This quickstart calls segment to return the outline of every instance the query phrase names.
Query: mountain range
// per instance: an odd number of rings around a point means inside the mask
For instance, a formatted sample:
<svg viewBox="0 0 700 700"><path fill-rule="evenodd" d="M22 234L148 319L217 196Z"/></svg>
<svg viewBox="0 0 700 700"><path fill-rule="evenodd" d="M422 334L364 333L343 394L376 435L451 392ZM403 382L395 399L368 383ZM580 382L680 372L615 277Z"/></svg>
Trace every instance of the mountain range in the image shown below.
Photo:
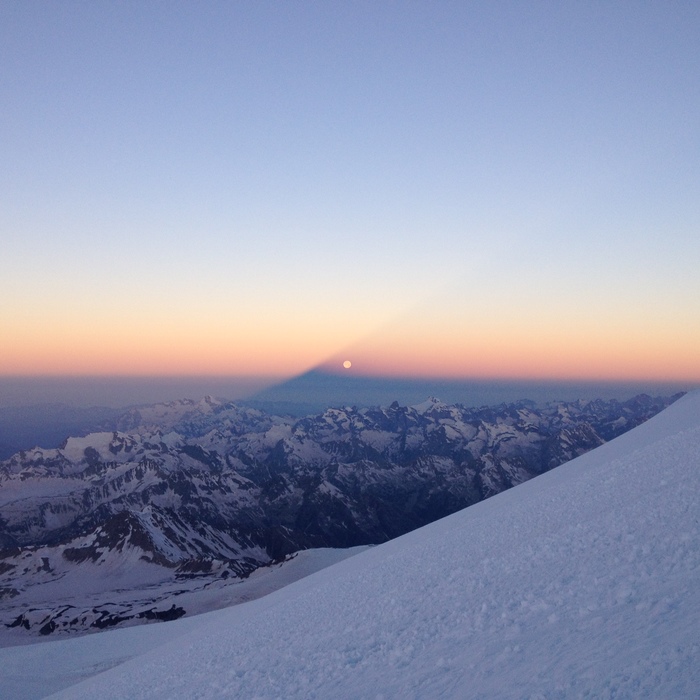
<svg viewBox="0 0 700 700"><path fill-rule="evenodd" d="M88 436L67 438L60 448L23 450L0 464L0 622L18 634L43 635L99 629L154 620L167 620L202 610L192 597L247 577L259 568L278 564L301 550L375 545L401 535L535 477L610 440L645 421L679 397L657 398L641 395L625 402L601 400L551 403L541 407L526 401L494 407L470 408L433 399L411 406L330 408L318 414L299 418L271 415L260 410L206 397L200 401L183 400L130 409Z"/></svg>

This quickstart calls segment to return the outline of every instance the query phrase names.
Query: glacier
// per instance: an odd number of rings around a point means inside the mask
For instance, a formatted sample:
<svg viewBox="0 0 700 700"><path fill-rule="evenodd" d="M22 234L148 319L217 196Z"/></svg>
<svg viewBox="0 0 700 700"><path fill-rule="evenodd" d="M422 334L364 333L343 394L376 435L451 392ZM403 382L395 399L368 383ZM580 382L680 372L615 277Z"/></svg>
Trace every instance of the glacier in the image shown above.
<svg viewBox="0 0 700 700"><path fill-rule="evenodd" d="M700 687L700 392L692 392L640 426L578 458L516 487L401 537L358 554L250 603L156 626L125 629L66 640L0 650L2 693L18 698L31 670L35 690L43 678L50 693L52 673L77 681L50 697L85 698L696 698Z"/></svg>

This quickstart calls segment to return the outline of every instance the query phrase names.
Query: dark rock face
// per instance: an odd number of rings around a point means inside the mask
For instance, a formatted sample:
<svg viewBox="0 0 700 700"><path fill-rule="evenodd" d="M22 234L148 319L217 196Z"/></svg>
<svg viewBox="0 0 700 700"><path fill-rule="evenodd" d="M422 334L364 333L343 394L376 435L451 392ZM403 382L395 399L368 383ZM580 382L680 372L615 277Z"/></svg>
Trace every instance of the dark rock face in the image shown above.
<svg viewBox="0 0 700 700"><path fill-rule="evenodd" d="M62 448L23 450L0 465L0 574L14 570L17 553L48 545L63 547L61 556L70 563L99 562L108 552L137 548L144 560L177 569L177 576L195 576L211 569L212 561L224 562L226 575L247 576L253 569L300 549L379 543L461 509L551 469L642 423L679 397L662 399L640 396L628 401L585 401L551 404L539 408L529 402L476 409L429 400L415 407L392 406L371 409L337 408L296 420L212 400L174 402L158 407L131 411L117 420L124 432L109 431L66 440ZM98 625L111 625L112 615L105 615Z"/></svg>

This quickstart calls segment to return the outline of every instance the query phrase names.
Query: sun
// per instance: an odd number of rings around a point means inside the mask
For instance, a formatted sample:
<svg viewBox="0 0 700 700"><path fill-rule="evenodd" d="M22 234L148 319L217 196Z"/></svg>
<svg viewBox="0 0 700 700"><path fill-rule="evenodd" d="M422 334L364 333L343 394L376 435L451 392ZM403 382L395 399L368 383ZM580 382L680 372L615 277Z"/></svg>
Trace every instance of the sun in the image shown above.
<svg viewBox="0 0 700 700"><path fill-rule="evenodd" d="M343 366L346 370L347 369L351 368L352 364L350 360L346 360L343 362Z"/></svg>

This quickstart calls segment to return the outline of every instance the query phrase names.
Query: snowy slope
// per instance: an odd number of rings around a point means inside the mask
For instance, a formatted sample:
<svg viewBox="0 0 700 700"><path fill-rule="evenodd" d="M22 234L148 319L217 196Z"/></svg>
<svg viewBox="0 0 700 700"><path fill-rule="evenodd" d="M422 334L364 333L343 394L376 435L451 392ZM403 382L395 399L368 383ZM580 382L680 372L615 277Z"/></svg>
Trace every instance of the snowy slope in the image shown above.
<svg viewBox="0 0 700 700"><path fill-rule="evenodd" d="M8 642L7 648L0 648L0 699L35 700L55 691L65 688L176 638L196 628L206 628L220 619L219 609L233 605L240 605L259 598L366 549L362 546L348 549L318 549L299 552L283 562L258 569L243 581L207 580L193 591L158 590L159 594L171 593L171 599L180 604L184 598L187 610L211 611L163 624L154 623L136 627L127 627L56 641L36 643L36 638L25 637L21 646L9 633L15 630L0 630L0 646ZM119 602L121 591L116 591L110 598L116 606ZM126 594L133 601L133 592L127 589Z"/></svg>
<svg viewBox="0 0 700 700"><path fill-rule="evenodd" d="M700 534L697 499L700 482L700 393L694 392L633 431L553 471L463 511L345 561L255 602L219 612L217 621L57 694L61 698L407 698L606 698L697 698L700 681Z"/></svg>

